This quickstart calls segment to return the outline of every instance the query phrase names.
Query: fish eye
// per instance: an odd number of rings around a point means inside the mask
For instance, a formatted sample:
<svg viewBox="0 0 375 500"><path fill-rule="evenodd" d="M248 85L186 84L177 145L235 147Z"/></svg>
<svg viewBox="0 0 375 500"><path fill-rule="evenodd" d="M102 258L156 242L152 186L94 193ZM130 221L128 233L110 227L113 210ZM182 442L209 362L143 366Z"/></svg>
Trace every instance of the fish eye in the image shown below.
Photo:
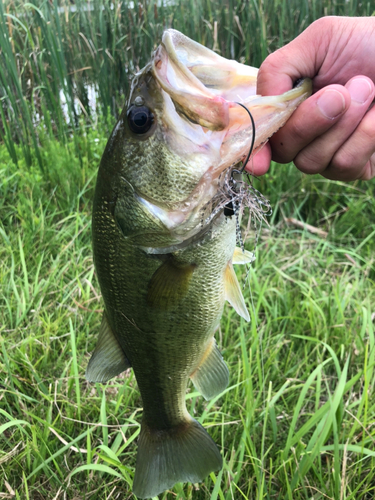
<svg viewBox="0 0 375 500"><path fill-rule="evenodd" d="M150 109L145 106L141 106L133 105L128 109L127 116L128 123L130 130L136 134L144 134L149 131L154 121L154 116Z"/></svg>

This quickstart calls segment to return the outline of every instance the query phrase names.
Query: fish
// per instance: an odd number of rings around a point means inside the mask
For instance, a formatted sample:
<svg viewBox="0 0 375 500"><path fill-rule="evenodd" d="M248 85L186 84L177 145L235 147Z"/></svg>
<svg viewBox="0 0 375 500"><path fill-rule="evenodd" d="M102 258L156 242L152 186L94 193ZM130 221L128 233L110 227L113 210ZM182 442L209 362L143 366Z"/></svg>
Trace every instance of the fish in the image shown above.
<svg viewBox="0 0 375 500"><path fill-rule="evenodd" d="M296 108L311 92L311 81L306 79L281 96L264 97L256 95L257 69L226 59L175 30L169 29L163 33L161 42L144 68L135 74L126 103L108 141L100 163L93 202L92 231L94 263L104 303L104 310L96 346L86 370L86 379L91 382L106 382L132 366L142 399L143 410L132 490L138 498L151 498L181 482L199 483L209 474L222 468L222 455L204 427L187 412L185 400L189 379L206 400L219 396L229 384L229 371L213 336L219 326L225 301L229 302L244 320L249 321L249 315L233 265L250 263L254 254L236 245L241 205L256 205L256 199L241 180L240 166L254 140L254 153L284 124Z"/></svg>

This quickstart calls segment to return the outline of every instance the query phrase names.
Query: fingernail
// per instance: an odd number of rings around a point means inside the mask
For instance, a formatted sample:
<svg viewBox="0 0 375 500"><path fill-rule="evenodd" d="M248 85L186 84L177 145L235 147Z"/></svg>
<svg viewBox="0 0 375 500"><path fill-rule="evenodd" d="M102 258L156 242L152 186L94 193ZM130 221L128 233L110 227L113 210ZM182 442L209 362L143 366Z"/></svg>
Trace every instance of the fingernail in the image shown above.
<svg viewBox="0 0 375 500"><path fill-rule="evenodd" d="M345 109L345 100L342 94L335 90L331 89L325 91L319 98L317 102L318 107L324 116L330 119L333 119L340 115Z"/></svg>
<svg viewBox="0 0 375 500"><path fill-rule="evenodd" d="M367 100L372 92L372 88L368 80L362 78L358 78L352 80L347 87L350 93L352 101L362 104Z"/></svg>

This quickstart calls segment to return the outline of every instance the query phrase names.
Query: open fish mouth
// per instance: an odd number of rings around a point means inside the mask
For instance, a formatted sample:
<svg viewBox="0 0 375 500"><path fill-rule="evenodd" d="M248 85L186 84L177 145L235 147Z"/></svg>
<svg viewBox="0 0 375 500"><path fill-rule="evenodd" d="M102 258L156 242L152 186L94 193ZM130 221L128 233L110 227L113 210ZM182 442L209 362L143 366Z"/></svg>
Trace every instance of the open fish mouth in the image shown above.
<svg viewBox="0 0 375 500"><path fill-rule="evenodd" d="M160 193L160 199L154 196L146 184L137 187L129 180L136 192L138 202L163 224L176 245L184 244L197 234L205 231L201 227L210 223L228 201L232 201L231 191L228 187L226 172L235 168L247 155L253 143L253 155L287 120L299 104L311 94L311 83L309 79L303 80L293 89L280 96L263 97L256 94L257 69L222 57L173 29L164 31L162 42L155 52L150 63L135 76L129 101L129 108L135 105L140 95L149 107L154 106L155 123L151 129L165 147L165 151L174 157L166 177L170 176L173 168L177 168L183 177L191 179L188 190L182 190L177 177L174 184L175 192L182 191L178 199L174 193ZM237 196L238 207L252 205L251 194L242 191L242 196ZM253 121L249 118L250 111Z"/></svg>
<svg viewBox="0 0 375 500"><path fill-rule="evenodd" d="M158 48L154 56L153 63L155 77L163 90L169 94L178 110L194 123L198 124L211 130L222 130L228 127L230 119L229 109L232 101L242 100L254 95L258 69L225 59L207 48L191 40L175 30L166 30L163 36L162 43Z"/></svg>
<svg viewBox="0 0 375 500"><path fill-rule="evenodd" d="M236 103L241 103L251 111L255 122L256 134L253 153L272 136L287 120L299 104L311 94L311 79L301 80L295 88L280 96L263 97L256 94L256 82L258 69L224 58L175 30L171 29L164 32L161 44L155 52L152 63L154 76L162 89L170 96L177 111L193 123L199 125L208 131L216 132L216 136L221 138L220 153L220 163L214 167L217 175L234 163L245 157L252 139L253 128L246 110Z"/></svg>

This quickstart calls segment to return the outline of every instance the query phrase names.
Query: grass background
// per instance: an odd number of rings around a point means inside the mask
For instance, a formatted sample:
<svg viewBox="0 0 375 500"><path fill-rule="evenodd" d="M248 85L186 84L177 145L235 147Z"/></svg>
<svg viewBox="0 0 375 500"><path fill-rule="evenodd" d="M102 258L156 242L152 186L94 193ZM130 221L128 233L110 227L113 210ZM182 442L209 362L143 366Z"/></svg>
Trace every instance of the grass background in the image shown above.
<svg viewBox="0 0 375 500"><path fill-rule="evenodd" d="M221 53L258 65L267 52L288 41L322 13L371 14L374 6L369 2L251 2L180 2L175 6L141 2L134 10L123 4L96 1L94 11L85 10L86 3L78 2L74 13L64 3L0 3L0 96L1 100L0 195L0 499L130 499L142 403L131 370L105 385L86 383L84 371L95 343L103 307L92 261L90 225L92 197L98 163L126 91L127 79L136 66L145 63L165 24L171 25L211 47L220 39ZM273 165L268 175L255 181L255 187L271 200L273 213L260 235L245 294L250 305L252 324L244 323L229 306L225 310L217 337L231 373L230 385L223 396L207 403L191 388L186 400L189 411L206 427L223 452L224 468L198 485L178 485L160 498L203 499L373 499L375 486L374 320L375 312L374 182L341 183L302 175L292 166ZM287 223L287 217L303 221L328 232L326 239ZM96 113L85 105L86 84L94 84L99 95ZM67 116L60 110L61 88L68 104ZM79 99L85 112L76 112L73 99ZM105 67L104 33L107 37L108 61ZM101 83L101 74L107 75L108 94L105 98L106 82ZM182 14L192 11L187 25ZM248 240L248 249L254 248L254 240ZM91 64L91 70L75 71Z"/></svg>

